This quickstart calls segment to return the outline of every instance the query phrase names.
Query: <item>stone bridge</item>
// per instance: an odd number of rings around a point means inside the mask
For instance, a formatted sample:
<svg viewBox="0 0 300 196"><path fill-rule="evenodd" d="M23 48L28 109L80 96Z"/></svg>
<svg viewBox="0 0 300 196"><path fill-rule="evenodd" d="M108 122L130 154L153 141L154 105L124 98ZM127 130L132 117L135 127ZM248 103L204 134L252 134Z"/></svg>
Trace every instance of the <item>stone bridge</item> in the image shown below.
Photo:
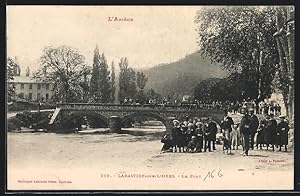
<svg viewBox="0 0 300 196"><path fill-rule="evenodd" d="M50 120L49 124L50 126L54 124L57 118L62 118L63 120L65 114L70 114L71 112L75 116L87 116L92 114L98 118L109 126L111 132L120 132L122 127L126 121L140 116L147 117L151 117L156 119L162 122L166 126L166 130L169 131L172 129L173 125L172 121L175 119L182 120L187 116L191 118L198 117L198 118L207 117L211 117L214 121L218 123L222 120L223 114L223 109L212 109L211 107L195 108L190 108L185 106L171 105L131 105L109 104L73 103L60 103L62 104L57 104L56 108Z"/></svg>

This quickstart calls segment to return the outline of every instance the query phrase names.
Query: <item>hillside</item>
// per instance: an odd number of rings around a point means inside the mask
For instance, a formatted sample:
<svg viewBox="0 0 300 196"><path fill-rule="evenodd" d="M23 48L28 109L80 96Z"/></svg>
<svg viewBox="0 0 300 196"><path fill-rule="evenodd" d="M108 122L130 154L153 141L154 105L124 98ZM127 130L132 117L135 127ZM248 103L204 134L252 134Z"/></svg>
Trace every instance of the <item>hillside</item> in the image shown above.
<svg viewBox="0 0 300 196"><path fill-rule="evenodd" d="M188 94L192 95L194 87L201 81L213 77L218 78L222 78L226 76L227 72L220 67L220 65L212 64L209 59L203 59L199 53L195 52L176 62L168 64L163 64L156 66L144 71L147 76L148 76L148 80L146 88L148 89L152 88L164 96L171 96L172 98L181 99L182 96Z"/></svg>

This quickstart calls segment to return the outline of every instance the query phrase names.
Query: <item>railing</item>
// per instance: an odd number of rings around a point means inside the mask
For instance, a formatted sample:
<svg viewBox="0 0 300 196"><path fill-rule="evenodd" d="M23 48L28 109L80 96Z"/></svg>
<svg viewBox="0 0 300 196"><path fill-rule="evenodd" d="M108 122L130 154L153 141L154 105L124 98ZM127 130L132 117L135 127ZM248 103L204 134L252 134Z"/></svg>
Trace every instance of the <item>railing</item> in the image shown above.
<svg viewBox="0 0 300 196"><path fill-rule="evenodd" d="M195 104L184 104L180 105L160 104L117 104L97 103L60 103L56 105L58 108L67 109L118 109L147 109L156 109L165 110L169 109L174 110L220 110L224 109L224 108L220 106L216 106L212 104L199 104L201 105Z"/></svg>

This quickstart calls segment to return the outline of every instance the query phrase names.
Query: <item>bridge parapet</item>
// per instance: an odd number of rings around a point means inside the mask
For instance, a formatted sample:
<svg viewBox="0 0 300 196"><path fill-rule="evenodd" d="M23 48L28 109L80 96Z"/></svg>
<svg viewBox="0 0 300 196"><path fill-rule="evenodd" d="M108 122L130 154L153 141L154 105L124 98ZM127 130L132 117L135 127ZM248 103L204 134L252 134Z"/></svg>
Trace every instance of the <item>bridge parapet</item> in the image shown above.
<svg viewBox="0 0 300 196"><path fill-rule="evenodd" d="M98 109L105 110L125 110L123 109L130 110L141 110L145 111L146 110L153 111L157 111L157 110L161 111L165 110L172 111L185 111L189 110L193 111L200 110L198 111L209 110L222 110L222 108L217 108L211 105L209 105L197 106L196 104L184 105L170 105L158 104L154 105L150 104L130 104L132 105L126 104L113 104L93 103L61 103L56 105L56 107L65 110L77 110L81 109L94 110L100 110Z"/></svg>

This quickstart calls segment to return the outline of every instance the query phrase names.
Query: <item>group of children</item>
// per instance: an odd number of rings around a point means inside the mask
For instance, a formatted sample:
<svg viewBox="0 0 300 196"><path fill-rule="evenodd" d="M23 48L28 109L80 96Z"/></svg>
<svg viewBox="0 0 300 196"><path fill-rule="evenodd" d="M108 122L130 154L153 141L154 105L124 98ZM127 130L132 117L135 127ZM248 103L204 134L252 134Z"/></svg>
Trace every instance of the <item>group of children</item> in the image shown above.
<svg viewBox="0 0 300 196"><path fill-rule="evenodd" d="M164 152L201 152L211 151L217 149L215 148L217 129L217 124L209 118L205 119L202 119L202 121L194 119L195 120L186 120L181 123L177 120L173 121L174 126L171 132L166 134L160 141L164 144L161 151Z"/></svg>

